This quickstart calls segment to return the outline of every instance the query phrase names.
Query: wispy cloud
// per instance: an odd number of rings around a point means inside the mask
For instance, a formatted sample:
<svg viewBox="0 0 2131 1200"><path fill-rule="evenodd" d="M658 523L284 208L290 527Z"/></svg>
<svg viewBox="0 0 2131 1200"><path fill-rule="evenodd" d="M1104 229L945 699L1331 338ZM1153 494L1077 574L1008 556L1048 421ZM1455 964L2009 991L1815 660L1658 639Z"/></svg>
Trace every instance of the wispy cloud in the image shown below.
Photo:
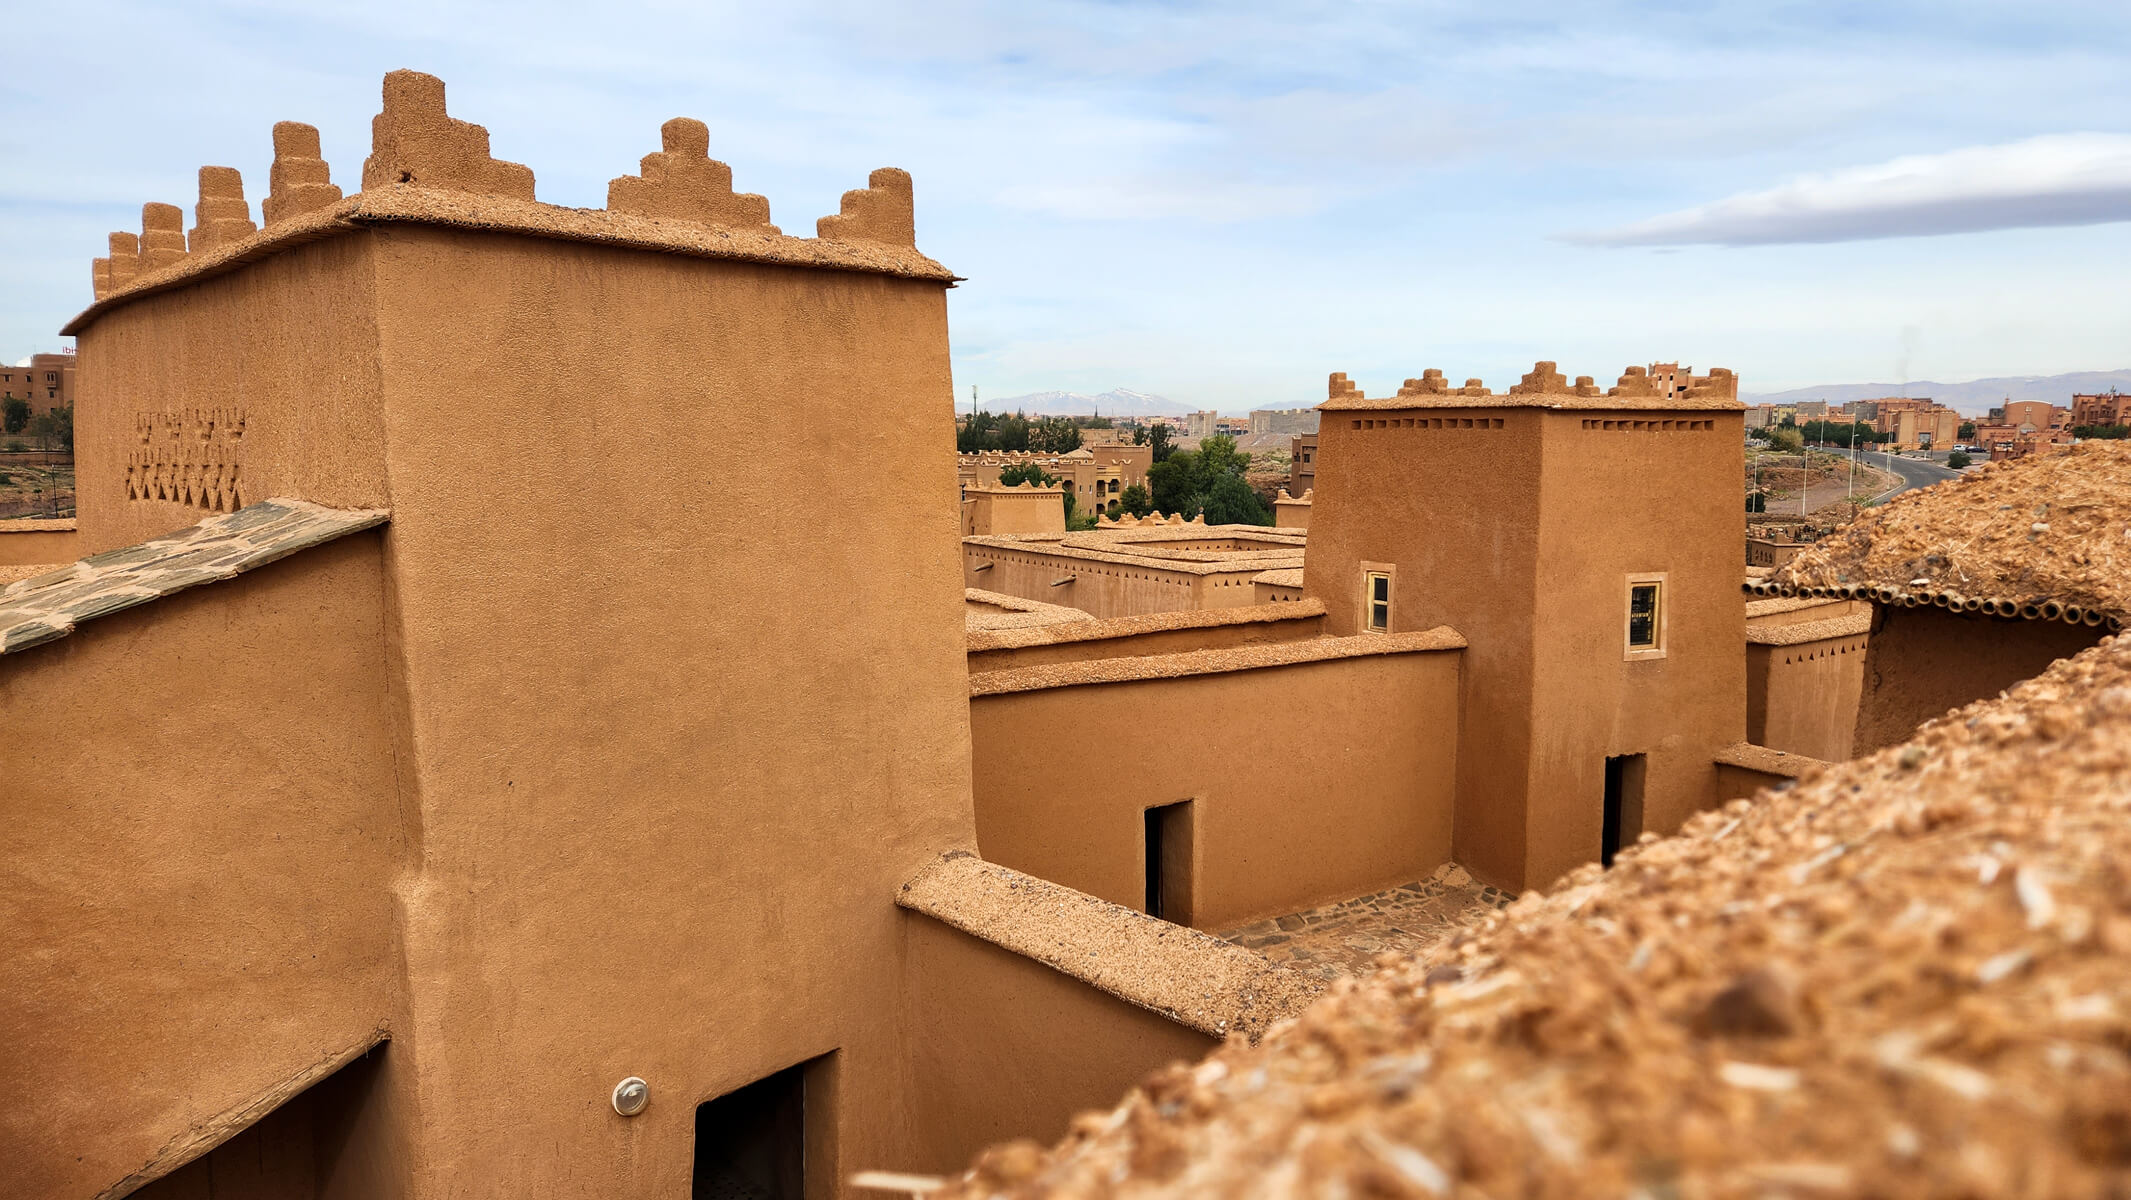
<svg viewBox="0 0 2131 1200"><path fill-rule="evenodd" d="M1939 154L1904 156L1873 165L1801 176L1772 189L1737 194L1717 201L1608 230L1564 235L1567 241L1606 246L1747 245L1838 242L2049 226L2084 225L2131 221L2131 134L2080 133L2042 136L2006 144L1971 147Z"/></svg>

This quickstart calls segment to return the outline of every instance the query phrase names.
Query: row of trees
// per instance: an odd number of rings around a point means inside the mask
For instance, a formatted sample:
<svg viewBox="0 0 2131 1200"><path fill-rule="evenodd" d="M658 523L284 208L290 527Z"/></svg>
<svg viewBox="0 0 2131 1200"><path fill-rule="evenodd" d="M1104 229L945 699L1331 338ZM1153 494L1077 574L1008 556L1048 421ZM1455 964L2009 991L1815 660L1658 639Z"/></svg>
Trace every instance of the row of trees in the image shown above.
<svg viewBox="0 0 2131 1200"><path fill-rule="evenodd" d="M1237 449L1233 437L1217 436L1203 439L1196 451L1179 452L1164 443L1158 448L1161 458L1148 471L1148 485L1132 484L1100 511L1112 517L1143 517L1157 511L1190 519L1203 516L1208 524L1273 525L1274 516L1261 497L1245 482L1250 456ZM1008 487L1029 483L1041 487L1059 486L1060 480L1035 463L1017 463L1001 471L1000 482ZM1082 510L1070 486L1062 491L1066 526L1068 530L1094 528L1099 513Z"/></svg>
<svg viewBox="0 0 2131 1200"><path fill-rule="evenodd" d="M71 452L73 448L73 410L71 406L52 409L32 417L29 400L10 396L0 402L0 428L8 435L26 434L37 439L47 448L57 447Z"/></svg>
<svg viewBox="0 0 2131 1200"><path fill-rule="evenodd" d="M2075 438L2086 439L2118 440L2131 438L2131 426L2119 425L2087 425L2074 427L2072 433Z"/></svg>
<svg viewBox="0 0 2131 1200"><path fill-rule="evenodd" d="M975 413L957 432L957 449L962 452L993 451L1031 451L1041 453L1066 453L1081 447L1083 425L1076 420L1062 417L1044 417L1032 420L1022 413L1003 414Z"/></svg>

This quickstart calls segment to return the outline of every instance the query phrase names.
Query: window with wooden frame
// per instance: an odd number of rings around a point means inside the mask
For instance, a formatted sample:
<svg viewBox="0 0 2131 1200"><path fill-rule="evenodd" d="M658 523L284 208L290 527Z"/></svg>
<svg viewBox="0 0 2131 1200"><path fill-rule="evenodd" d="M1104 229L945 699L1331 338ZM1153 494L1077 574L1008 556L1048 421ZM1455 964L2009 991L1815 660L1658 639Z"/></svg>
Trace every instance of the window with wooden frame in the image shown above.
<svg viewBox="0 0 2131 1200"><path fill-rule="evenodd" d="M1666 577L1662 574L1630 575L1626 582L1625 641L1625 658L1632 660L1664 657L1666 642Z"/></svg>
<svg viewBox="0 0 2131 1200"><path fill-rule="evenodd" d="M1363 574L1363 630L1374 633L1386 633L1390 631L1391 617L1391 575L1389 571L1365 570Z"/></svg>

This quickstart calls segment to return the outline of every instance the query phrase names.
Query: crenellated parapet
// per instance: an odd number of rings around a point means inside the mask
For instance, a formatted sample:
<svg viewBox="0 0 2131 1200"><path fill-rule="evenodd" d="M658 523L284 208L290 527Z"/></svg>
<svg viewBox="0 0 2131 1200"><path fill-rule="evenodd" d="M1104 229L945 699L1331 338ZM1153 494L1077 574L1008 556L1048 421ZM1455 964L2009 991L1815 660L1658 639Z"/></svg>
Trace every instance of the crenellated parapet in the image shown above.
<svg viewBox="0 0 2131 1200"><path fill-rule="evenodd" d="M110 300L183 262L185 269L153 280L159 290L184 280L236 270L258 259L262 247L292 245L388 222L427 223L697 257L881 274L952 283L954 274L915 250L913 186L909 173L889 167L872 172L867 187L844 193L839 214L820 219L817 238L788 237L773 223L764 196L733 191L731 167L709 156L709 130L703 121L678 117L662 126L660 151L642 157L639 173L610 180L607 209L572 209L538 203L529 167L492 158L486 129L448 114L444 82L431 75L401 69L385 76L360 192L348 197L332 181L316 126L284 121L273 126L274 161L256 224L238 171L224 167L202 167L190 235L183 210L163 203L144 206L140 233L113 233L108 255L92 262L92 289L99 306L68 324L74 330Z"/></svg>
<svg viewBox="0 0 2131 1200"><path fill-rule="evenodd" d="M444 81L434 76L409 70L394 70L383 79L383 111L372 119L373 148L364 165L362 184L364 191L402 185L433 189L490 194L534 201L534 174L528 166L491 158L488 132L483 126L451 118L446 110Z"/></svg>
<svg viewBox="0 0 2131 1200"><path fill-rule="evenodd" d="M817 235L824 239L843 241L872 241L904 246L915 246L913 182L909 173L896 168L881 168L870 173L868 188L844 192L839 214L820 218L817 222Z"/></svg>
<svg viewBox="0 0 2131 1200"><path fill-rule="evenodd" d="M730 166L708 156L709 135L706 123L690 118L674 118L661 127L662 150L642 157L639 175L617 177L609 182L607 210L656 218L677 219L774 235L782 233L770 220L769 202L763 195L734 192Z"/></svg>
<svg viewBox="0 0 2131 1200"><path fill-rule="evenodd" d="M270 193L262 203L262 218L269 227L301 214L329 207L340 202L343 197L341 189L330 182L330 166L323 158L317 127L298 122L285 121L274 124L272 136L275 155L270 174Z"/></svg>
<svg viewBox="0 0 2131 1200"><path fill-rule="evenodd" d="M207 166L199 170L199 194L195 209L195 224L188 237L189 251L196 254L215 246L230 243L256 232L258 226L252 221L248 202L245 197L240 173L236 168Z"/></svg>
<svg viewBox="0 0 2131 1200"><path fill-rule="evenodd" d="M1406 379L1394 397L1369 398L1342 373L1332 373L1326 411L1445 407L1552 407L1556 408L1663 407L1708 408L1737 407L1737 382L1731 370L1714 367L1707 376L1687 376L1676 395L1667 392L1643 366L1628 366L1614 387L1602 390L1589 375L1575 377L1572 382L1552 361L1541 360L1501 397L1490 391L1479 378L1468 379L1463 387L1452 387L1440 369L1428 368L1417 378Z"/></svg>
<svg viewBox="0 0 2131 1200"><path fill-rule="evenodd" d="M150 202L142 207L142 227L139 243L138 273L144 275L175 265L183 260L188 253L183 210L174 204Z"/></svg>

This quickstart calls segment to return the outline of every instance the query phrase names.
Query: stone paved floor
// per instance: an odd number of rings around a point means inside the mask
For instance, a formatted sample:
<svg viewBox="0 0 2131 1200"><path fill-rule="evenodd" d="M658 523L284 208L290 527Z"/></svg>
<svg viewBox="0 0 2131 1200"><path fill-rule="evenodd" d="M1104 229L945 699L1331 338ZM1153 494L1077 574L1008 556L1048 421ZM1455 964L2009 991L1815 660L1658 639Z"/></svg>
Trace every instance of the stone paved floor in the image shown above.
<svg viewBox="0 0 2131 1200"><path fill-rule="evenodd" d="M1218 936L1261 953L1274 961L1333 979L1343 975L1363 975L1374 969L1374 956L1389 950L1406 955L1419 954L1490 911L1506 907L1515 895L1480 884L1456 864L1447 864L1429 878L1365 896L1221 932Z"/></svg>

